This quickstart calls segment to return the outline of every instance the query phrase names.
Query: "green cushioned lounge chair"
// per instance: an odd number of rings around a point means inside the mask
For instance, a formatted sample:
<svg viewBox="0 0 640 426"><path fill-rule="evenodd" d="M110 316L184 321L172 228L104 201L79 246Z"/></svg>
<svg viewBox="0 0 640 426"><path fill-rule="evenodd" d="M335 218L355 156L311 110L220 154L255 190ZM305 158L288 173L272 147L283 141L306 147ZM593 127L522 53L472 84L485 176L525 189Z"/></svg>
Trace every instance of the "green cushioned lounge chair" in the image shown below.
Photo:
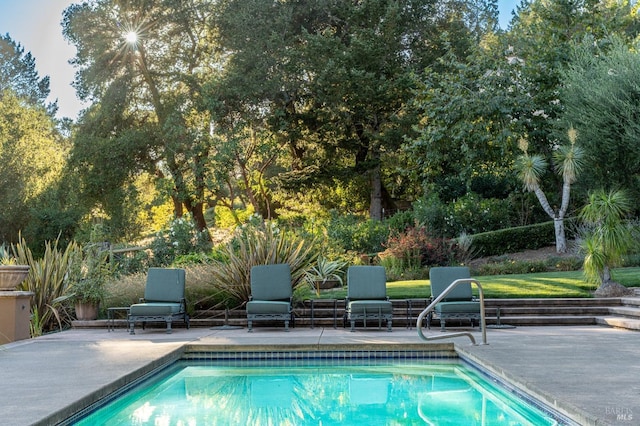
<svg viewBox="0 0 640 426"><path fill-rule="evenodd" d="M473 327L475 319L480 326L480 302L475 299L472 293L471 283L468 282L460 284L456 287L439 303L434 307L435 315L440 319L441 331L445 331L445 325L446 319L456 318L459 319L469 319ZM450 285L455 281L459 279L471 279L469 267L432 267L429 272L432 298L435 299ZM427 317L427 324L430 328L431 317Z"/></svg>
<svg viewBox="0 0 640 426"><path fill-rule="evenodd" d="M387 331L392 331L392 305L386 294L386 274L384 266L364 266L350 266L347 271L347 296L345 300L345 327L348 320L351 326L351 331L354 331L356 321L362 320L366 328L368 320L377 320L379 329L384 319L387 325Z"/></svg>
<svg viewBox="0 0 640 426"><path fill-rule="evenodd" d="M144 330L145 322L158 321L166 321L167 333L172 333L171 325L174 320L183 320L189 329L189 316L186 311L185 288L185 269L158 268L150 268L148 272L145 288L144 297L139 303L131 305L129 311L128 320L129 330L130 334L135 334L134 329L135 322L142 322Z"/></svg>
<svg viewBox="0 0 640 426"><path fill-rule="evenodd" d="M294 326L294 319L291 306L293 293L292 288L291 272L289 264L272 264L268 265L260 265L252 267L250 275L251 293L250 299L246 306L248 326L248 332L252 331L253 321L264 320L283 320L285 325L285 331L289 331L289 322Z"/></svg>

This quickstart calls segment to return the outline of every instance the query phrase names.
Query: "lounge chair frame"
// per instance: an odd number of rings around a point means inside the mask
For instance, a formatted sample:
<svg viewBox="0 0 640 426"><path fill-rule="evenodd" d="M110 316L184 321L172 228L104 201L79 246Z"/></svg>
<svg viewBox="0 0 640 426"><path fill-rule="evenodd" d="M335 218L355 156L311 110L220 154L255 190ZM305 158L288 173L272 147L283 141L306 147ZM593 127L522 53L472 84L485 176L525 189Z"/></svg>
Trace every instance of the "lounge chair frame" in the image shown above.
<svg viewBox="0 0 640 426"><path fill-rule="evenodd" d="M446 319L469 319L473 328L475 320L481 329L481 323L480 302L472 295L471 283L462 283L452 290L441 302L436 305L434 312L430 312L427 317L427 328L430 329L431 324L434 314L439 319L442 332L446 331ZM471 279L470 272L468 267L432 267L429 272L431 288L432 299L436 299L445 289L455 281L461 279Z"/></svg>
<svg viewBox="0 0 640 426"><path fill-rule="evenodd" d="M250 275L251 294L246 307L248 331L253 332L253 321L280 320L284 321L285 331L289 332L289 323L295 328L295 318L292 309L292 300L293 292L290 265L284 264L279 264L259 265L252 267Z"/></svg>
<svg viewBox="0 0 640 426"><path fill-rule="evenodd" d="M351 331L355 332L355 325L356 321L362 320L365 328L367 327L367 320L377 320L379 329L381 329L383 320L386 321L387 331L392 332L393 308L386 293L386 272L383 266L358 265L356 266L350 266L347 271L347 296L345 299L345 306L344 327L350 321Z"/></svg>
<svg viewBox="0 0 640 426"><path fill-rule="evenodd" d="M166 333L171 334L173 320L184 320L187 330L190 326L190 319L186 309L185 288L185 270L176 268L150 268L147 275L144 297L140 299L138 303L130 306L127 320L130 334L135 334L134 328L136 322L142 322L143 331L147 322L166 322Z"/></svg>

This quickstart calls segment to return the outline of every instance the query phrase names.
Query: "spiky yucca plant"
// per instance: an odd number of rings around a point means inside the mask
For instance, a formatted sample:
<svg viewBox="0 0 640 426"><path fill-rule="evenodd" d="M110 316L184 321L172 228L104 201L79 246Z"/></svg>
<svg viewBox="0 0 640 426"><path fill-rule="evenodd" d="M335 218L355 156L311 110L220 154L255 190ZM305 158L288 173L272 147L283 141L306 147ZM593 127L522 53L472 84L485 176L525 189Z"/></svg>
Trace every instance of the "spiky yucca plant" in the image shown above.
<svg viewBox="0 0 640 426"><path fill-rule="evenodd" d="M299 286L307 272L315 262L319 254L318 244L314 241L304 240L293 233L279 229L276 223L271 221L253 221L238 228L233 239L220 249L221 260L214 261L210 266L214 280L212 284L218 289L227 293L230 297L238 302L247 302L251 293L250 284L250 271L253 266L269 264L288 263L291 268L293 287Z"/></svg>

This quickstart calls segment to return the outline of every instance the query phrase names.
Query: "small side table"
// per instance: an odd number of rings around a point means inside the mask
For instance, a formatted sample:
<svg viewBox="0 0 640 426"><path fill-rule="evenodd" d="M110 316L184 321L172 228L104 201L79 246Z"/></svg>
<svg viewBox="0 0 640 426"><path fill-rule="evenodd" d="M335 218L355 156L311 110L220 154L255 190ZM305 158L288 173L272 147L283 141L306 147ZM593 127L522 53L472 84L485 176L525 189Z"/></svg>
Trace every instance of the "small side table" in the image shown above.
<svg viewBox="0 0 640 426"><path fill-rule="evenodd" d="M324 301L332 301L333 303L333 328L336 329L337 327L337 304L338 300L336 299L321 299ZM314 326L314 303L315 299L310 299L311 311L311 327L313 330Z"/></svg>
<svg viewBox="0 0 640 426"><path fill-rule="evenodd" d="M128 318L130 307L126 306L128 307L109 307L107 310L107 318L108 332L115 331L115 316L116 312L120 311L121 312L125 312L125 317L127 317Z"/></svg>
<svg viewBox="0 0 640 426"><path fill-rule="evenodd" d="M417 299L406 299L405 301L407 305L406 309L407 328L412 330L413 312L413 303L414 301L419 302L424 301L428 307L432 300L431 298L419 298Z"/></svg>

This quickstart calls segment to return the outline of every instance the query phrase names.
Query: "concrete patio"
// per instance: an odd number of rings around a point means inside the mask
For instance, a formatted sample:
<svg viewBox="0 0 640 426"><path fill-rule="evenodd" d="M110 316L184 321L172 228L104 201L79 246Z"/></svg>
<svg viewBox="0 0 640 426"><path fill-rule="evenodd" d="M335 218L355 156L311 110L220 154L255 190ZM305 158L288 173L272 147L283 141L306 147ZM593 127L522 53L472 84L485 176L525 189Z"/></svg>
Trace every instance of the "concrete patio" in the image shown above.
<svg viewBox="0 0 640 426"><path fill-rule="evenodd" d="M206 328L176 329L173 334L166 334L163 329L138 330L134 336L121 329L109 333L106 329L71 330L0 346L0 390L3 396L0 406L0 420L10 425L54 424L116 387L127 383L140 373L168 363L180 356L185 345L201 345L207 349L226 350L271 349L312 350L340 347L344 349L398 349L433 347L455 348L462 357L485 366L498 376L506 378L580 424L589 425L640 425L640 333L598 326L572 326L568 327L522 327L511 329L491 329L487 331L488 345L472 346L467 336L427 343L420 340L415 329L396 328L391 332L360 328L355 332L340 328L296 328L287 333L280 328L256 328L252 334L245 329L226 330ZM426 335L438 335L440 330L432 329ZM476 341L481 342L481 334L475 330Z"/></svg>

